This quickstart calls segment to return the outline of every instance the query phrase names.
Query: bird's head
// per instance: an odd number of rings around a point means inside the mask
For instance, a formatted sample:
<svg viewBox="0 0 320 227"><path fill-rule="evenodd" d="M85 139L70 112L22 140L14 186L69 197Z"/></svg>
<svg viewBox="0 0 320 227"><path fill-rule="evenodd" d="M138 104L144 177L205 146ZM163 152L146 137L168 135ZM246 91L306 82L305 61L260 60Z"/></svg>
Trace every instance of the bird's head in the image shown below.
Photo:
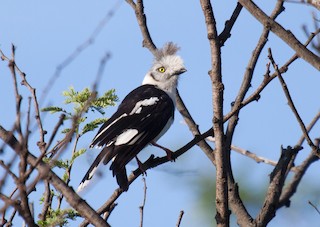
<svg viewBox="0 0 320 227"><path fill-rule="evenodd" d="M186 70L182 58L176 54L179 49L175 44L169 42L162 48L156 51L154 63L149 71L146 75L143 81L143 84L150 84L158 86L161 89L169 93L174 93L176 89L179 75L187 71Z"/></svg>

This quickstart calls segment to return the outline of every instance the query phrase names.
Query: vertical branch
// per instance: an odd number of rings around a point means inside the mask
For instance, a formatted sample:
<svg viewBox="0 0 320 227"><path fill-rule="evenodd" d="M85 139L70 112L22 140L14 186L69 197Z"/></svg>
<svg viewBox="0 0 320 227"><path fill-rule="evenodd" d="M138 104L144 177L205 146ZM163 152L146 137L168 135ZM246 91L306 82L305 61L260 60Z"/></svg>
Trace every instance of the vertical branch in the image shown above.
<svg viewBox="0 0 320 227"><path fill-rule="evenodd" d="M244 75L242 83L237 96L233 105L233 109L237 109L242 103L251 85L251 83L256 65L263 49L268 40L269 32L270 34L270 29L267 27L265 27L253 52L252 56L249 61ZM237 112L229 121L227 131L227 137L228 145L231 145L232 136L234 132L236 125L238 121L239 112ZM278 1L270 17L273 20L284 10L282 1Z"/></svg>
<svg viewBox="0 0 320 227"><path fill-rule="evenodd" d="M139 208L140 212L140 227L143 227L144 214L144 210L146 202L147 188L146 181L145 177L142 178L144 186L143 195L143 200L142 204Z"/></svg>
<svg viewBox="0 0 320 227"><path fill-rule="evenodd" d="M2 59L5 59L9 61L9 66L11 70L11 72L15 74L15 70L18 72L21 78L21 84L27 87L30 92L31 93L34 104L35 112L35 117L38 125L40 137L38 144L39 147L42 152L45 152L45 145L44 136L46 132L43 128L41 119L40 114L40 110L38 100L37 101L36 89L31 86L28 82L26 78L26 74L20 70L18 66L16 65L14 57L15 49L14 45L13 47L12 45L12 58L11 60L6 58L2 52L1 51ZM17 96L17 100L22 99L21 96L19 99ZM20 129L19 129L17 130L22 130ZM15 83L16 85L16 80ZM17 93L17 88L16 91Z"/></svg>
<svg viewBox="0 0 320 227"><path fill-rule="evenodd" d="M23 139L22 131L21 126L21 109L20 111L21 105L22 97L19 93L18 87L17 84L17 79L15 67L15 47L16 46L12 45L12 58L10 59L7 58L6 60L8 60L9 64L8 64L12 77L14 88L16 108L16 112L15 129L19 134L19 140L22 141ZM2 56L4 57L3 53Z"/></svg>
<svg viewBox="0 0 320 227"><path fill-rule="evenodd" d="M216 163L216 210L217 208L216 221L218 226L229 226L229 217L230 213L228 207L228 195L227 172L226 162L227 158L227 152L225 152L225 143L223 125L223 96L224 86L222 82L221 67L221 55L220 42L217 33L216 27L216 23L213 12L211 4L209 0L201 0L200 2L204 14L208 37L210 45L211 53L211 62L212 68L209 73L212 82L213 94L213 106L214 110L213 125L213 129L215 137L216 145L215 155Z"/></svg>
<svg viewBox="0 0 320 227"><path fill-rule="evenodd" d="M226 145L228 148L231 146L234 132L236 128L238 122L240 110L244 99L250 87L253 76L254 71L259 58L262 51L264 47L267 42L270 31L271 30L266 26L260 36L259 40L248 63L243 79L242 83L234 103L231 111L238 110L234 114L229 120L227 128L226 137ZM230 206L232 210L236 215L238 223L241 225L248 225L254 223L252 218L246 209L239 195L238 186L235 182L232 171L228 171L228 176L229 196ZM278 1L270 17L274 20L283 10L283 1ZM264 82L267 84L268 80L265 78Z"/></svg>
<svg viewBox="0 0 320 227"><path fill-rule="evenodd" d="M47 214L49 210L51 207L53 196L52 192L51 191L49 181L46 180L44 181L45 191L43 195L43 205L41 214L39 214L39 219L43 221L45 221L47 216Z"/></svg>
<svg viewBox="0 0 320 227"><path fill-rule="evenodd" d="M13 80L14 84L14 88L16 100L16 119L15 126L17 131L18 131L20 143L19 147L18 147L20 159L19 168L19 178L15 178L15 182L19 190L21 203L20 202L21 209L18 211L23 218L26 223L30 226L35 226L34 220L30 210L28 196L26 186L26 182L25 173L27 168L26 151L26 146L27 144L22 133L21 122L21 113L20 109L21 105L22 97L19 93L17 85L16 71L21 72L17 67L15 63L15 47L16 46L12 45L11 59L8 59L9 63L9 66ZM28 131L28 124L27 129Z"/></svg>

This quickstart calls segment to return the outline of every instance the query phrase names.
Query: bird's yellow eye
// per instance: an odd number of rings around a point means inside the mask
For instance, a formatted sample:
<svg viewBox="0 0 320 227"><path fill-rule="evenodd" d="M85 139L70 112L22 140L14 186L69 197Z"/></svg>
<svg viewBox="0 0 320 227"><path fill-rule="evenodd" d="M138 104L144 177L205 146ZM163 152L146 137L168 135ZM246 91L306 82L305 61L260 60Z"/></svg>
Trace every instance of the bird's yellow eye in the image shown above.
<svg viewBox="0 0 320 227"><path fill-rule="evenodd" d="M157 70L162 73L163 73L167 70L163 67L159 67Z"/></svg>

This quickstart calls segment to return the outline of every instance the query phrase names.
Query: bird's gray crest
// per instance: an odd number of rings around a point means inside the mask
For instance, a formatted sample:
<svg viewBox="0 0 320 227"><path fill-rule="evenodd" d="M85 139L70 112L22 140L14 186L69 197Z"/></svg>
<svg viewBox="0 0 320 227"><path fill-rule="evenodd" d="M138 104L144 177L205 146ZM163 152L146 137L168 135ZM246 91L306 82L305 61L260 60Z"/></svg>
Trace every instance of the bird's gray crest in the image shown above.
<svg viewBox="0 0 320 227"><path fill-rule="evenodd" d="M173 42L169 42L165 44L162 48L157 50L155 53L155 60L157 60L157 61L166 56L173 55L175 55L180 48L175 44Z"/></svg>

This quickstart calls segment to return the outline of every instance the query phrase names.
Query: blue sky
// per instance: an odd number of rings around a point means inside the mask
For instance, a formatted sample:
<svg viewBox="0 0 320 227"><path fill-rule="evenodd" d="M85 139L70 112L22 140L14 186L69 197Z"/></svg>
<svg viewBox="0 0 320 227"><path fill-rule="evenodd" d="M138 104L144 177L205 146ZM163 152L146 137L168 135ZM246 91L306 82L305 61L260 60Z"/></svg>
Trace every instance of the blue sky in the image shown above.
<svg viewBox="0 0 320 227"><path fill-rule="evenodd" d="M131 90L139 85L152 63L152 55L141 45L142 37L133 11L127 3L113 0L107 1L62 1L46 2L34 0L22 1L2 1L0 12L0 49L9 56L11 43L17 47L16 62L27 75L29 83L37 89L37 93L40 98L59 65L82 44L88 39L100 22L111 9L115 14L103 27L92 43L67 66L61 72L55 83L49 85L46 102L42 105L63 105L62 91L71 86L78 90L91 86L97 73L101 58L107 53L111 53L111 58L107 63L99 88L100 93L114 87L120 100ZM188 72L182 75L179 85L180 93L201 131L207 130L211 124L212 115L211 92L211 82L207 73L210 68L210 53L202 11L198 1L168 0L156 1L145 1L145 11L151 35L158 48L168 41L173 41L181 47L180 55L184 58ZM145 209L145 226L172 226L176 224L180 210L186 211L181 226L194 226L207 225L198 210L193 182L206 173L214 179L214 169L201 150L195 147L174 163L169 163L149 171L146 178L148 188L147 203ZM286 146L294 146L301 135L301 131L289 107L278 81L274 80L263 92L260 101L253 103L242 111L238 127L235 134L234 145L241 147L273 160L278 158L281 145ZM262 30L262 26L248 13L244 9L232 32L232 36L222 49L223 79L225 87L225 114L230 110L230 104L236 96L247 64ZM319 99L318 86L320 82L318 71L301 60L297 60L285 75L291 94L306 125L319 110ZM143 197L143 182L139 178L119 200L117 206L109 220L113 226L138 226L140 218L139 210ZM308 196L308 189L302 187L299 191L292 209L282 209L270 226L298 223L300 227L304 225L312 226L319 217L307 201L311 200L319 206L319 195ZM268 175L273 168L264 164L258 164L247 158L234 153L232 157L235 177L239 179L248 178L244 181L251 189L268 183ZM301 42L307 40L301 28L305 23L312 30L311 12L315 9L301 4L287 3L285 12L279 16L278 21L293 32ZM7 108L2 108L0 124L9 129L14 121L14 100L11 77L6 62L0 62L0 105ZM92 207L99 208L111 194L117 185L106 167L102 180L98 178L83 196ZM168 132L159 142L173 150L182 146L192 138L181 116L176 111L175 123ZM275 59L280 66L295 53L272 33L266 47L271 47ZM75 163L71 185L76 188L98 150L91 150ZM222 31L225 22L230 16L237 1L220 2L213 1L218 30ZM261 83L268 61L266 48L260 58L254 76L251 92ZM319 163L310 168L304 182L307 186L310 182L317 188L320 184L312 181L319 168ZM276 1L260 1L259 5L269 14ZM50 132L58 116L47 116L44 126ZM142 159L148 157L150 151L163 156L162 152L149 146L141 154ZM81 140L79 147L87 147L95 133L94 131ZM308 213L304 219L299 218L301 205ZM31 195L36 204L40 196L37 192ZM313 138L318 136L319 126L310 134ZM302 157L310 151L305 143ZM22 86L21 93L28 96L28 91ZM107 116L115 111L115 107L107 110ZM128 166L132 169L137 166L133 163ZM34 132L33 139L36 141L38 135Z"/></svg>

